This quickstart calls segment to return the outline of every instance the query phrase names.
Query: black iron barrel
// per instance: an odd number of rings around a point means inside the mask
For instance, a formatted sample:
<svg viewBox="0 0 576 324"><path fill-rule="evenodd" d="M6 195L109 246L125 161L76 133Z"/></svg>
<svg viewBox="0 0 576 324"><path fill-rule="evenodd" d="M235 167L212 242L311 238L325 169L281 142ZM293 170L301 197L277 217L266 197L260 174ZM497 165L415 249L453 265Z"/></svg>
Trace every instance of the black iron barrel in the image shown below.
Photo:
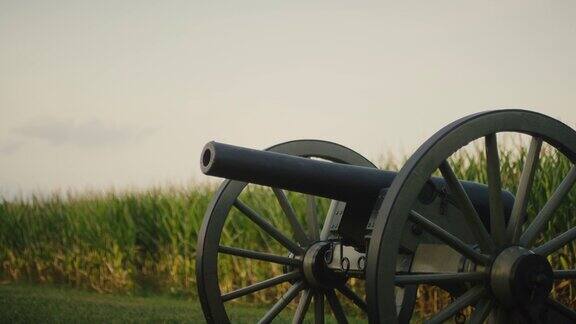
<svg viewBox="0 0 576 324"><path fill-rule="evenodd" d="M277 153L257 150L209 141L204 147L201 157L201 169L204 174L214 176L284 189L344 201L365 200L369 197L376 197L381 189L389 187L397 173L377 169L329 162Z"/></svg>
<svg viewBox="0 0 576 324"><path fill-rule="evenodd" d="M347 202L362 201L374 201L382 190L389 187L396 176L396 172L387 171L371 168L335 163L283 154L240 147L212 141L206 144L201 154L201 169L204 174L214 176L315 195ZM486 185L467 181L460 181L473 204L487 226L489 221L489 192ZM433 177L421 193L421 197L433 196L445 188L444 179ZM514 197L509 191L503 191L503 202L507 219L511 211L514 201Z"/></svg>

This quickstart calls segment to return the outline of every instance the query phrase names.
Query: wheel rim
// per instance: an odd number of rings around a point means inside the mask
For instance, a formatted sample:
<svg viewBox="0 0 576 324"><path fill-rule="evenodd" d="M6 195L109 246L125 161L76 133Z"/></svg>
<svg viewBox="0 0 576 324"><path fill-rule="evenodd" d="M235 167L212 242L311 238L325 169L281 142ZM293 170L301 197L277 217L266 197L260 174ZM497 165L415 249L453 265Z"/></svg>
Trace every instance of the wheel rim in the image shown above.
<svg viewBox="0 0 576 324"><path fill-rule="evenodd" d="M313 246L313 242L326 240L329 232L326 227L320 232L307 230L298 225L292 209L283 191L273 187L274 193L292 227L295 241L267 226L265 220L249 207L236 199L248 184L241 182L226 180L219 188L207 210L198 238L197 257L197 280L200 299L206 319L210 322L224 323L229 321L224 303L249 291L287 281L293 285L287 290L282 299L269 309L262 319L262 323L270 321L293 299L301 292L300 301L296 310L294 322L300 322L314 300L313 306L316 323L324 323L324 300L325 298L338 322L345 322L346 318L334 289L312 288L304 279L305 275L298 270L302 262L282 256L275 256L245 252L232 248L219 248L222 229L232 206L238 209L262 227L294 255L312 255L306 252L308 246ZM268 280L263 285L244 290L240 289L221 295L218 277L218 248L223 253L263 259L270 262L282 263L295 268L285 274ZM376 167L356 152L342 146L329 142L309 140L302 140L285 143L271 147L269 151L306 157L317 157L333 162L372 167ZM336 289L360 308L367 309L365 301L345 285ZM307 223L312 224L309 228L319 228L317 215L307 212ZM314 210L313 200L308 199L308 210Z"/></svg>
<svg viewBox="0 0 576 324"><path fill-rule="evenodd" d="M547 222L565 194L569 191L576 179L576 169L573 165L563 182L525 232L521 231L526 211L526 202L537 163L542 142L548 143L568 158L573 164L576 160L576 134L573 129L556 120L538 113L520 110L504 110L480 113L463 118L443 128L422 145L401 170L391 186L379 210L368 253L368 263L366 275L370 321L376 323L393 323L398 322L395 309L388 304L393 300L395 285L400 282L413 284L428 283L434 284L450 281L467 284L469 288L445 308L430 318L430 323L439 323L455 315L462 309L470 305L476 307L470 322L481 323L489 316L492 321L505 323L516 314L516 309L501 304L507 292L493 277L498 277L491 269L495 264L501 268L506 266L494 263L497 256L514 246L520 246L537 255L548 255L560 246L576 239L576 228L571 229L558 237L537 248L532 248L532 244ZM393 265L397 257L402 237L401 230L408 221L414 222L477 265L480 270L454 274L429 274L417 276L413 274L397 275ZM467 194L458 188L458 181L447 161L452 154L470 142L484 137L486 142L488 186L490 198L490 234L478 216L466 201ZM461 198L457 203L478 246L474 247L446 234L446 231L412 209L413 203L425 183L436 170L440 170L453 196ZM502 205L497 143L495 134L501 132L516 132L532 136L531 142L509 223L505 225ZM542 308L553 310L562 321L570 322L576 319L575 312L549 298L545 298ZM575 270L554 271L554 278L575 279ZM510 268L504 281L526 272ZM543 281L550 279L543 274Z"/></svg>

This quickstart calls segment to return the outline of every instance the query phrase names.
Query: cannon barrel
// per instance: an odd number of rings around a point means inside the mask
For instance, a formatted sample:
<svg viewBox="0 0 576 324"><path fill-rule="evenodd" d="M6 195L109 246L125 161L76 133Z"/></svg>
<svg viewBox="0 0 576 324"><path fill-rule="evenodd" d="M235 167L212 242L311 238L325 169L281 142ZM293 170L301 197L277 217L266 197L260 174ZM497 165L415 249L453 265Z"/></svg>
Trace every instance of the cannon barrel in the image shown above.
<svg viewBox="0 0 576 324"><path fill-rule="evenodd" d="M204 147L201 157L201 169L204 174L214 176L284 189L344 201L366 200L377 196L381 189L389 187L397 173L372 168L340 164L277 153L246 148L214 142L209 142Z"/></svg>
<svg viewBox="0 0 576 324"><path fill-rule="evenodd" d="M359 201L364 202L375 201L381 190L389 187L396 176L396 172L387 171L371 168L328 162L266 151L257 150L220 143L212 141L206 144L201 155L201 169L204 174L219 177L273 187L349 202ZM489 227L489 193L486 185L467 181L461 181L464 188L484 222ZM514 196L508 191L502 192L506 218L509 216L514 202ZM445 183L443 178L432 177L431 181L436 189L445 188ZM435 195L437 191L425 186L420 196L427 200L427 195Z"/></svg>

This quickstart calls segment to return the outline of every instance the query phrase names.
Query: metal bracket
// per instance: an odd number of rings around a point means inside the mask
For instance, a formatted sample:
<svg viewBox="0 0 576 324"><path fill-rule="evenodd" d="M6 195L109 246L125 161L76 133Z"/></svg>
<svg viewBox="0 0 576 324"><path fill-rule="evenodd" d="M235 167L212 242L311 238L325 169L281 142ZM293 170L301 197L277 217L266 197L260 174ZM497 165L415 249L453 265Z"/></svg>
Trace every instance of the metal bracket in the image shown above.
<svg viewBox="0 0 576 324"><path fill-rule="evenodd" d="M346 275L357 277L363 277L366 264L366 254L359 252L352 246L345 245L339 242L333 242L331 246L331 251L330 258L326 258L327 263L327 267L336 272L342 273Z"/></svg>

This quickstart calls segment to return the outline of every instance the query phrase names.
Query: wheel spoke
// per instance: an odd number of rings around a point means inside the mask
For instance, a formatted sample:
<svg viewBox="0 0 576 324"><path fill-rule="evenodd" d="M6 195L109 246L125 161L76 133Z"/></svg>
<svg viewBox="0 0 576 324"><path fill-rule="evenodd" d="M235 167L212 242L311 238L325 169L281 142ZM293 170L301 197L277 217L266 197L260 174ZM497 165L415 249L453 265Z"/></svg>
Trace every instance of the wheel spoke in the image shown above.
<svg viewBox="0 0 576 324"><path fill-rule="evenodd" d="M490 298L486 298L481 300L476 304L475 309L472 314L470 318L469 324L482 324L488 316L493 307L493 300Z"/></svg>
<svg viewBox="0 0 576 324"><path fill-rule="evenodd" d="M429 220L412 209L409 216L412 221L419 224L430 233L447 244L455 250L477 263L485 265L489 264L490 258L478 252L455 236Z"/></svg>
<svg viewBox="0 0 576 324"><path fill-rule="evenodd" d="M278 241L282 245L295 254L304 254L304 249L299 246L294 242L288 238L267 221L261 216L240 201L241 200L235 199L234 206L245 215L253 222L257 225L263 230Z"/></svg>
<svg viewBox="0 0 576 324"><path fill-rule="evenodd" d="M561 202L565 195L569 192L576 181L576 165L573 165L569 172L538 214L534 220L529 226L520 239L520 245L527 247L531 247L538 236L545 227L550 218Z"/></svg>
<svg viewBox="0 0 576 324"><path fill-rule="evenodd" d="M541 255L546 256L561 248L565 245L571 242L576 239L576 227L574 227L555 238L538 247L534 249L534 252Z"/></svg>
<svg viewBox="0 0 576 324"><path fill-rule="evenodd" d="M521 233L521 229L526 217L526 211L530 192L532 188L536 170L538 165L542 143L542 139L538 137L532 137L521 175L507 230L507 235L510 244L517 244Z"/></svg>
<svg viewBox="0 0 576 324"><path fill-rule="evenodd" d="M309 230L309 234L310 238L314 241L319 240L320 231L319 226L317 215L317 210L316 197L309 195L306 196L307 202L307 219Z"/></svg>
<svg viewBox="0 0 576 324"><path fill-rule="evenodd" d="M286 265L290 265L297 266L301 264L301 260L267 253L226 246L219 246L219 252L221 253L243 257L247 258L260 260L275 263Z"/></svg>
<svg viewBox="0 0 576 324"><path fill-rule="evenodd" d="M496 134L490 134L485 137L488 182L490 215L490 232L495 242L498 246L502 246L505 242L505 224L504 211L502 199L502 188L500 172L500 167L498 150Z"/></svg>
<svg viewBox="0 0 576 324"><path fill-rule="evenodd" d="M554 270L553 272L554 278L558 280L561 279L576 279L576 269L572 269L568 270Z"/></svg>
<svg viewBox="0 0 576 324"><path fill-rule="evenodd" d="M548 298L546 301L547 306L565 317L572 322L576 322L576 311L572 309L571 309L555 300Z"/></svg>
<svg viewBox="0 0 576 324"><path fill-rule="evenodd" d="M326 297L334 315L338 324L344 324L348 323L348 322L341 304L333 289L326 291Z"/></svg>
<svg viewBox="0 0 576 324"><path fill-rule="evenodd" d="M320 240L327 240L330 235L331 231L331 226L335 217L337 217L336 213L338 213L337 209L342 208L340 204L345 204L345 203L333 200L332 200L329 207L326 218L324 221L320 235Z"/></svg>
<svg viewBox="0 0 576 324"><path fill-rule="evenodd" d="M343 295L349 299L357 306L362 310L366 312L367 312L367 305L364 299L363 299L359 296L347 286L346 285L342 285L338 287L337 286L338 291Z"/></svg>
<svg viewBox="0 0 576 324"><path fill-rule="evenodd" d="M292 324L300 324L302 323L304 319L310 304L312 298L312 294L309 288L308 290L304 290L301 297L293 319Z"/></svg>
<svg viewBox="0 0 576 324"><path fill-rule="evenodd" d="M274 318L293 300L304 287L304 282L300 281L295 284L291 286L281 298L272 307L264 316L258 323L261 324L267 323L271 323Z"/></svg>
<svg viewBox="0 0 576 324"><path fill-rule="evenodd" d="M274 286L291 280L300 279L301 275L298 271L295 271L284 274L250 285L225 294L220 297L224 302L244 296L260 290Z"/></svg>
<svg viewBox="0 0 576 324"><path fill-rule="evenodd" d="M275 195L280 205L292 228L296 239L302 246L306 246L310 243L308 238L305 233L305 232L300 223L297 219L296 214L292 206L288 200L286 195L282 189L276 188L272 188Z"/></svg>
<svg viewBox="0 0 576 324"><path fill-rule="evenodd" d="M315 324L324 324L324 296L322 292L316 292L314 296L314 310Z"/></svg>
<svg viewBox="0 0 576 324"><path fill-rule="evenodd" d="M441 273L419 274L397 274L395 277L395 284L401 286L409 285L428 284L436 285L445 284L453 284L471 282L486 280L486 273L482 272L469 272L467 273Z"/></svg>
<svg viewBox="0 0 576 324"><path fill-rule="evenodd" d="M482 251L486 253L492 253L495 249L494 243L482 222L470 199L448 163L445 159L439 167L441 173L446 181L451 193L453 194L458 206L461 210L469 228L475 237Z"/></svg>
<svg viewBox="0 0 576 324"><path fill-rule="evenodd" d="M465 307L475 303L479 300L484 296L486 292L485 288L480 286L476 286L465 293L459 297L452 303L425 322L425 323L430 324L438 324L442 323L447 320L458 312Z"/></svg>

